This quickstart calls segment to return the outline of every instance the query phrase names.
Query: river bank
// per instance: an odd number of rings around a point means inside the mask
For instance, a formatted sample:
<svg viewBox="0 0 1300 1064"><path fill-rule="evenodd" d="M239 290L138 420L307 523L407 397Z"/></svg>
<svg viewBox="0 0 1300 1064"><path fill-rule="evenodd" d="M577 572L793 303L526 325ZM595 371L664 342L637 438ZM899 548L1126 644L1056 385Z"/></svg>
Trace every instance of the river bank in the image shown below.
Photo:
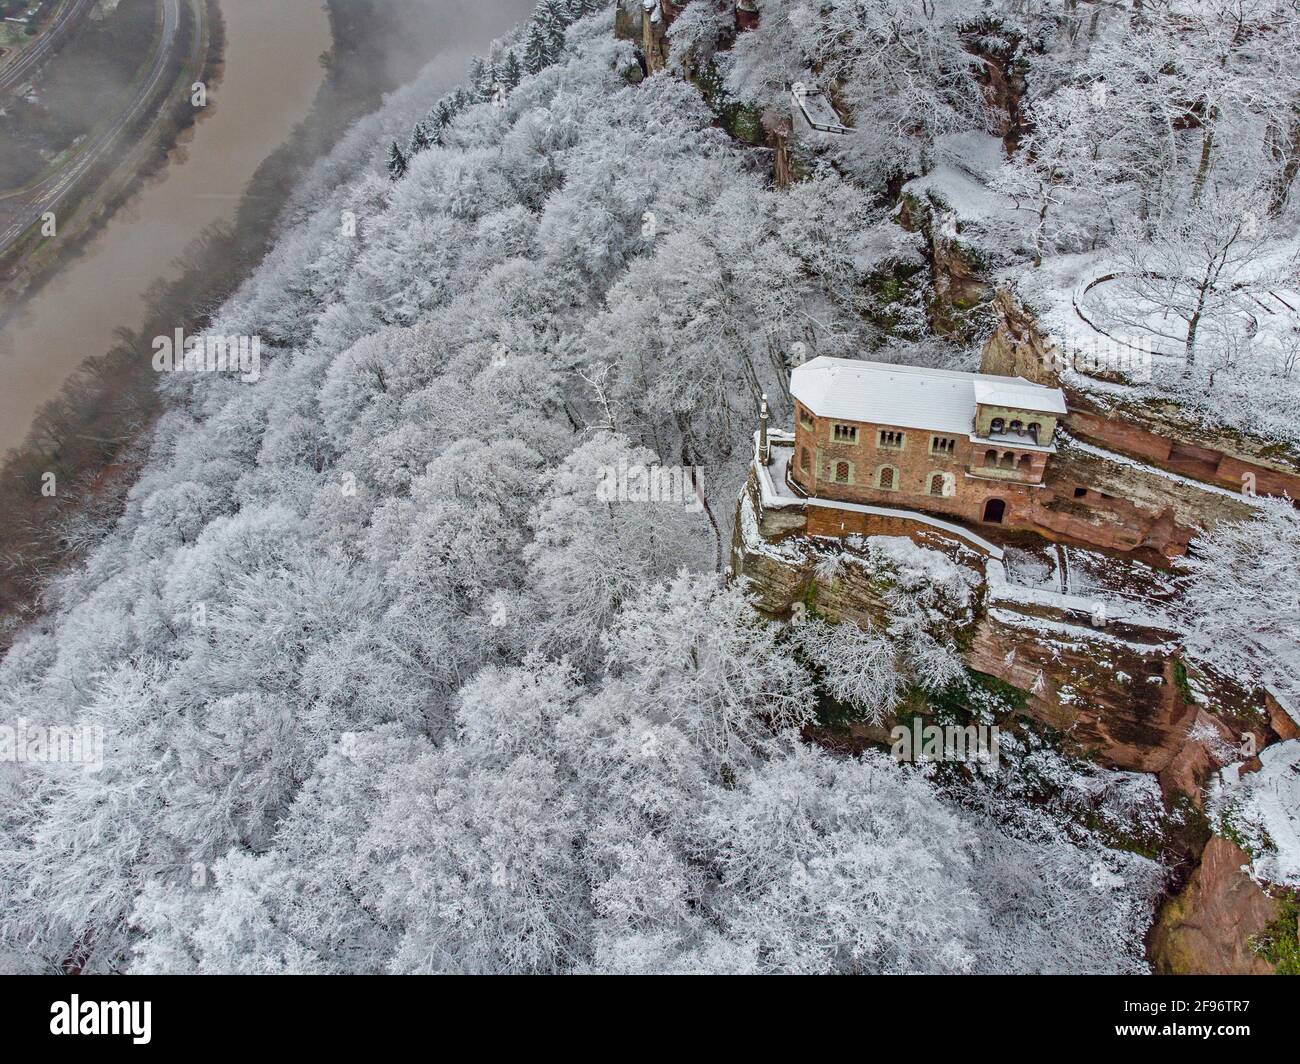
<svg viewBox="0 0 1300 1064"><path fill-rule="evenodd" d="M319 18L317 32L295 73L312 75L293 115L278 130L265 128L263 140L234 165L221 170L228 188L216 187L213 173L200 173L214 153L198 144L221 119L223 105L231 136L237 136L239 111L257 105L257 84L237 86L246 96L241 108L232 107L224 90L203 119L167 153L165 169L87 240L85 251L29 299L19 326L29 356L0 362L0 373L14 384L0 392L8 452L0 477L0 644L39 607L39 596L50 575L75 558L115 519L138 468L143 438L158 411L154 377L139 353L144 338L180 327L198 329L209 310L227 296L267 248L276 217L297 177L356 116L338 105L333 88L347 79L349 50L331 47L334 0L325 12L310 0L294 0L300 11ZM278 73L271 86L288 74L270 39L258 40L256 23L243 19L235 45L253 44L236 58L223 46L220 63L204 68L213 85L250 79L252 56ZM238 15L257 14L252 0L223 0Z"/></svg>
<svg viewBox="0 0 1300 1064"><path fill-rule="evenodd" d="M0 254L0 346L4 341L7 323L64 267L82 255L123 205L140 195L168 166L181 137L206 115L206 109L191 104L191 85L214 86L220 81L224 44L223 24L218 0L184 0L179 5L178 43L167 65L154 106L138 100L136 117L127 119L111 143L121 150L110 152L75 176L53 209L58 218L58 237L48 238L40 224L33 224ZM12 443L0 422L0 449ZM75 62L75 55L61 56L54 62Z"/></svg>
<svg viewBox="0 0 1300 1064"><path fill-rule="evenodd" d="M322 59L324 74L308 117L256 170L229 222L212 224L181 255L172 278L151 288L135 325L113 330L114 342L83 360L35 417L23 445L10 451L0 476L0 646L7 645L17 628L40 612L50 578L97 543L119 513L142 460L149 428L160 410L155 381L147 356L150 336L201 331L207 317L255 267L273 240L278 215L310 163L325 154L356 119L374 109L384 94L407 81L435 54L440 60L439 78L449 87L463 78L467 59L531 7L529 0L505 0L490 8L452 3L438 10L431 28L429 6L417 0L327 0L325 7L334 44ZM422 40L399 15L410 10L426 21Z"/></svg>
<svg viewBox="0 0 1300 1064"><path fill-rule="evenodd" d="M23 438L37 408L52 397L87 355L109 350L121 328L135 328L146 315L150 289L173 273L173 265L209 227L233 224L239 199L259 166L308 114L324 76L318 59L331 46L328 21L317 0L282 0L270 8L251 0L215 0L224 28L224 46L199 120L181 132L156 175L143 181L134 175L143 160L124 160L131 195L86 241L79 255L67 261L0 327L0 375L7 385L0 393L0 447L16 446ZM182 102L192 112L187 91Z"/></svg>

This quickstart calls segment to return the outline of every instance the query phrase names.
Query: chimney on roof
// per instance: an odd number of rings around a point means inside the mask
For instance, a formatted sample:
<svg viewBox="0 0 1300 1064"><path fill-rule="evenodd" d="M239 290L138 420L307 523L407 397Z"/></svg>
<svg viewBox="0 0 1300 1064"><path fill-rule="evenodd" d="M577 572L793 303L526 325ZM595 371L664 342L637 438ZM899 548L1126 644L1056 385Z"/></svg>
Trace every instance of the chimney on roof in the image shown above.
<svg viewBox="0 0 1300 1064"><path fill-rule="evenodd" d="M762 394L759 417L758 460L762 465L766 466L770 464L770 448L768 436L768 430L769 414L767 396Z"/></svg>

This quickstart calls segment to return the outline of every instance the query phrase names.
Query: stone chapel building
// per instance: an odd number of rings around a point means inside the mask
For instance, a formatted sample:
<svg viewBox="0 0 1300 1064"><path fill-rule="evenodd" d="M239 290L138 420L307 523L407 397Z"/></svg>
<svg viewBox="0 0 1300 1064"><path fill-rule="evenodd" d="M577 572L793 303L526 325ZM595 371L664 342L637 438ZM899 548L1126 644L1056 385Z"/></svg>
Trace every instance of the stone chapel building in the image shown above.
<svg viewBox="0 0 1300 1064"><path fill-rule="evenodd" d="M1032 508L1034 493L1042 488L1058 422L1067 413L1063 392L1018 378L824 357L818 357L795 369L790 383L795 405L795 441L787 475L792 486L809 497L947 513L971 522L1020 524L1019 516Z"/></svg>

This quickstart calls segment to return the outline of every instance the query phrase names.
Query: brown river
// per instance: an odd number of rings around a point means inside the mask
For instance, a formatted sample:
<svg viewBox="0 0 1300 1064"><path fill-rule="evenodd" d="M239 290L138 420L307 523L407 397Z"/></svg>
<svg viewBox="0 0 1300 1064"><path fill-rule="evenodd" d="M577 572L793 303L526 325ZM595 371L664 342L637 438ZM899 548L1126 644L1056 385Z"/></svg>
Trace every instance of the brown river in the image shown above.
<svg viewBox="0 0 1300 1064"><path fill-rule="evenodd" d="M144 314L146 293L157 280L170 278L175 260L209 224L232 220L239 197L258 166L307 115L324 73L319 58L330 48L330 28L321 0L218 0L225 22L224 72L211 97L211 112L184 135L168 165L113 216L77 257L65 263L0 332L0 450L20 444L38 407L51 398L85 357L109 350L117 327L137 327ZM464 77L468 56L485 47L531 8L533 0L429 0L429 7L442 17L438 41L430 47L430 59L437 55L439 88L450 88Z"/></svg>

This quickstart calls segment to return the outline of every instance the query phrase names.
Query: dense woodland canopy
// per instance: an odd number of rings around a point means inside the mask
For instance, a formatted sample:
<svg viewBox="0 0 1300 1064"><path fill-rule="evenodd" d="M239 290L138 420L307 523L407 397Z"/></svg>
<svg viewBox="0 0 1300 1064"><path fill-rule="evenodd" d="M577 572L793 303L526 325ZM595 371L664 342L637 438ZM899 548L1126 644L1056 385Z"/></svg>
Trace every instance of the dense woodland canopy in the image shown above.
<svg viewBox="0 0 1300 1064"><path fill-rule="evenodd" d="M990 268L1029 273L1100 246L1148 257L1201 254L1204 230L1243 181L1265 198L1254 236L1281 248L1295 223L1293 180L1300 154L1295 11L1282 2L1091 4L764 0L762 26L729 44L705 2L689 6L669 36L722 86L709 99L677 69L638 80L632 43L614 38L612 6L544 0L535 19L485 55L462 90L432 104L403 93L358 127L300 186L276 247L210 324L212 333L263 337L263 380L178 373L126 513L83 565L57 579L48 616L22 635L0 665L3 716L104 727L104 769L0 765L0 950L9 969L150 972L890 972L1137 971L1162 869L1071 820L1067 803L998 795L1003 779L957 791L879 753L837 756L798 738L826 695L876 717L913 685L963 685L961 664L927 619L964 601L959 579L910 585L900 561L895 624L879 633L766 623L726 575L727 546L760 394L770 394L780 416L792 344L813 342L817 351L973 368L977 347L931 334L922 291L903 291L882 315L872 276L921 263L921 237L896 223L899 184L942 166L947 136L1007 132L986 91L988 63L1019 54L1025 70L1015 150L997 177L1028 209L987 223ZM787 190L771 188L769 159L720 128L722 106L773 106L810 69L835 83L856 129L840 152ZM700 466L707 508L600 500L598 472L621 463ZM1115 799L1106 815L1144 819L1156 798L1146 779L1071 765L1045 749L1031 752L1044 775L1082 774ZM1274 398L1242 388L1233 416L1277 427ZM1136 291L1130 297L1195 311L1195 294ZM1082 105L1102 82L1114 104L1098 111ZM1200 575L1212 606L1217 567ZM1211 363L1197 340L1187 361Z"/></svg>

